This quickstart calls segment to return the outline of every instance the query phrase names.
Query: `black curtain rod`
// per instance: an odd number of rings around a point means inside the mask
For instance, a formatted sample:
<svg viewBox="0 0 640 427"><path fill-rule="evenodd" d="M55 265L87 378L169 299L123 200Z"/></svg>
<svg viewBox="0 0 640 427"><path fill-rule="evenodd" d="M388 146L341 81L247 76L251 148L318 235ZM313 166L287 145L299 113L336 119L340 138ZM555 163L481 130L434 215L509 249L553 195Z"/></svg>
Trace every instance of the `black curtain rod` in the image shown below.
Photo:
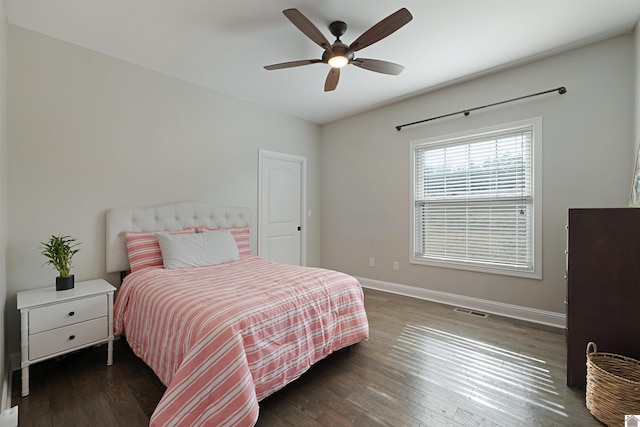
<svg viewBox="0 0 640 427"><path fill-rule="evenodd" d="M566 93L567 89L563 86L558 88L545 91L515 98L486 105L443 115L410 123L400 125L395 127L398 132L404 127L410 126L422 123L455 115L460 114L464 114L464 116L468 116L472 110L473 111L502 104L519 100L527 98L541 95L557 91L561 95Z"/></svg>

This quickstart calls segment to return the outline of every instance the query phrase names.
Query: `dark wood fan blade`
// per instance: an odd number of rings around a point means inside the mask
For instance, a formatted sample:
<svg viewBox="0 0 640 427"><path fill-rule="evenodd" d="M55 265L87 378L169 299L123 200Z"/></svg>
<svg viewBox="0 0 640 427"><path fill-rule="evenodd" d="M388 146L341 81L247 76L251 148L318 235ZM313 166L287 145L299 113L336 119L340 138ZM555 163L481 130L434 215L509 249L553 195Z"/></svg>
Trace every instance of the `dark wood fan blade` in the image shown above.
<svg viewBox="0 0 640 427"><path fill-rule="evenodd" d="M294 25L310 39L324 49L331 50L331 44L313 23L304 16L301 12L294 8L284 10L283 13Z"/></svg>
<svg viewBox="0 0 640 427"><path fill-rule="evenodd" d="M324 91L326 92L335 90L337 86L339 80L340 74L340 68L334 67L336 68L331 68L328 74L325 82Z"/></svg>
<svg viewBox="0 0 640 427"><path fill-rule="evenodd" d="M373 59L361 58L357 58L350 63L354 65L364 69L380 73L392 75L398 75L404 70L404 66L397 64L385 61Z"/></svg>
<svg viewBox="0 0 640 427"><path fill-rule="evenodd" d="M377 42L393 33L412 20L412 15L406 8L402 8L376 24L364 33L350 45L350 49L355 52Z"/></svg>
<svg viewBox="0 0 640 427"><path fill-rule="evenodd" d="M316 63L320 63L323 61L319 59L310 59L308 60L303 60L293 61L275 64L264 66L265 70L275 70L288 68L307 65Z"/></svg>

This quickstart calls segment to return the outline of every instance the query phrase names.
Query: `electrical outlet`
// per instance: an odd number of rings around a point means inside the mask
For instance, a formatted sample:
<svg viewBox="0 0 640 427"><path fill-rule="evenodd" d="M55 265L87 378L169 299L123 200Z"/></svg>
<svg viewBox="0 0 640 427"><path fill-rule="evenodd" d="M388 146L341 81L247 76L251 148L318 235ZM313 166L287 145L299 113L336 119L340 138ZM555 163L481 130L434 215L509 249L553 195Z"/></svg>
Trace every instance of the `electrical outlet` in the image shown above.
<svg viewBox="0 0 640 427"><path fill-rule="evenodd" d="M375 259L373 258L369 258L369 267L373 268L374 266L375 268Z"/></svg>
<svg viewBox="0 0 640 427"><path fill-rule="evenodd" d="M396 271L400 270L399 269L399 261L398 263L397 261L393 263L393 269Z"/></svg>

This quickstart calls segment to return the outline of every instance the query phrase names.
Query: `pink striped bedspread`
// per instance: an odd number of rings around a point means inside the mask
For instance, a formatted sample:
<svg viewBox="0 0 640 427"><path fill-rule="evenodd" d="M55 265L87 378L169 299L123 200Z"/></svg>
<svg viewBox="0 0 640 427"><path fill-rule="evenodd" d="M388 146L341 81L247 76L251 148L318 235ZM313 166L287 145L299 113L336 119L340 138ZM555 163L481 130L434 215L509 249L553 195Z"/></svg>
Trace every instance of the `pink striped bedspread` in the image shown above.
<svg viewBox="0 0 640 427"><path fill-rule="evenodd" d="M131 274L126 277L118 293L114 308L115 333L125 335L134 353L149 365L167 388L151 418L151 426L253 426L257 421L259 409L258 402L300 376L313 364L337 350L368 338L368 323L364 307L363 292L357 280L349 275L329 270L278 264L251 256L217 266L172 270L151 268Z"/></svg>

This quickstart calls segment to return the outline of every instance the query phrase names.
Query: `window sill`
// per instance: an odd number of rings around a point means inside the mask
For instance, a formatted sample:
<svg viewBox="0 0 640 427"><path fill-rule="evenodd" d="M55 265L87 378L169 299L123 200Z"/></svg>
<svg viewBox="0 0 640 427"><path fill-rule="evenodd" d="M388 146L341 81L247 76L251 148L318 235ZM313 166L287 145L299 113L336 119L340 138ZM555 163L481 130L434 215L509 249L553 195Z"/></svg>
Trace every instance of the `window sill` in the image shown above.
<svg viewBox="0 0 640 427"><path fill-rule="evenodd" d="M494 267L478 263L449 261L419 258L412 257L409 261L410 264L452 269L470 271L490 274L503 275L538 280L542 280L541 268L535 269L531 271L521 269L504 267Z"/></svg>

